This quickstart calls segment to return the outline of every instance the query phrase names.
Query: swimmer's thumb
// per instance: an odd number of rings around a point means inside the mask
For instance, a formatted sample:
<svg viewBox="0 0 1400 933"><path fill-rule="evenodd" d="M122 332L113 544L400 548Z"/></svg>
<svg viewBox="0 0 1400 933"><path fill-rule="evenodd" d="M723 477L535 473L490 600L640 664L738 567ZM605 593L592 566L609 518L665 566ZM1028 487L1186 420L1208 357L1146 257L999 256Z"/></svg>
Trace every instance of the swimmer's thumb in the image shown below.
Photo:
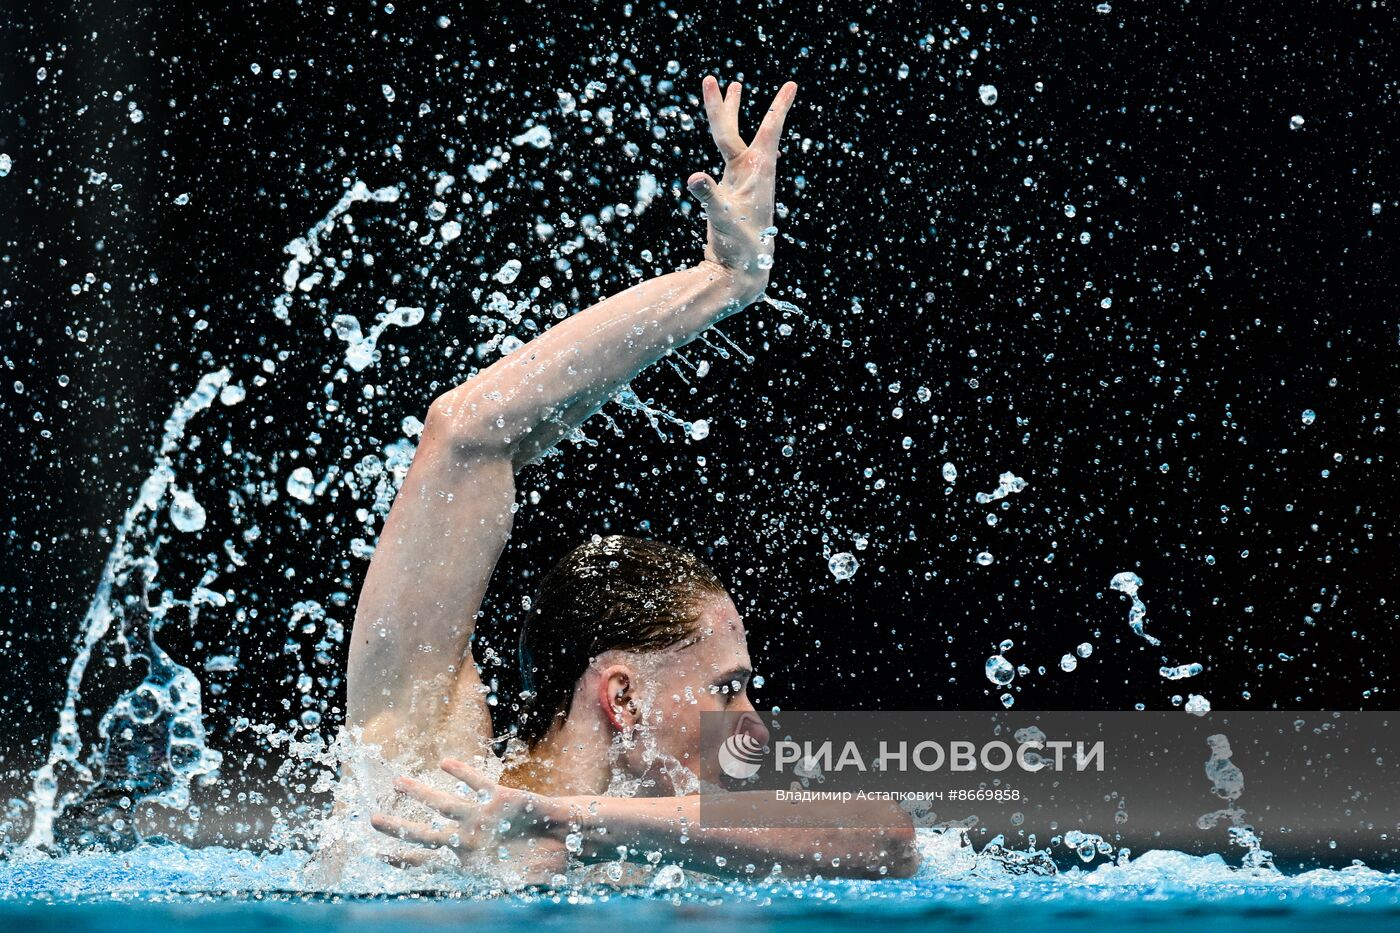
<svg viewBox="0 0 1400 933"><path fill-rule="evenodd" d="M703 172L698 172L689 177L687 184L688 190L703 204L708 204L715 196L717 189L717 184L711 176Z"/></svg>

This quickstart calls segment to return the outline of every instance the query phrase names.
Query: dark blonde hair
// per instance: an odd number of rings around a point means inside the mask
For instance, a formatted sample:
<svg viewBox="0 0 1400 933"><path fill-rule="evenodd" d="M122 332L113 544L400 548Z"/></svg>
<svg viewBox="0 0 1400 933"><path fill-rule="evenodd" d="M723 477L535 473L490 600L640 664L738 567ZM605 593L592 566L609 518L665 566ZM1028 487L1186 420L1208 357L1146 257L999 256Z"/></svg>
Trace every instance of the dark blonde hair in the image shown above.
<svg viewBox="0 0 1400 933"><path fill-rule="evenodd" d="M555 723L568 717L576 684L594 658L610 650L645 652L659 650L695 639L698 615L706 598L726 595L725 588L711 568L691 553L663 542L617 535L593 539L570 552L545 575L520 633L519 658L525 699L515 733L532 747L544 738Z"/></svg>

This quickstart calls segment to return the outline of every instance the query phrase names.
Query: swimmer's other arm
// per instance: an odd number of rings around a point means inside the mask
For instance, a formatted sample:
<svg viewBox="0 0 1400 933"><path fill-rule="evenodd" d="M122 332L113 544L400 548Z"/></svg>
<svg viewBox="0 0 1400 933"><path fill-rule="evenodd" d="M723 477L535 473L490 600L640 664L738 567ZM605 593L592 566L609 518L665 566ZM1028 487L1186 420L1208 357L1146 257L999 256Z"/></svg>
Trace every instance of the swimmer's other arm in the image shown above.
<svg viewBox="0 0 1400 933"><path fill-rule="evenodd" d="M625 845L638 854L659 850L664 860L697 872L764 877L776 868L789 877L817 876L866 878L909 877L918 869L919 859L911 817L895 804L877 801L842 805L837 816L849 825L823 828L791 827L706 827L700 819L700 795L680 797L623 798L611 797L555 798L544 827L549 837L562 840L577 826L580 855L585 861L618 859L618 846ZM751 791L754 796L771 808L771 792Z"/></svg>
<svg viewBox="0 0 1400 933"><path fill-rule="evenodd" d="M633 798L598 796L551 797L497 784L483 772L455 759L444 759L441 768L468 785L469 794L452 794L405 775L394 782L397 791L432 808L452 822L426 823L379 812L372 817L372 826L390 836L432 848L450 848L464 861L480 850L493 851L504 843L526 852L532 846L566 846L585 861L616 860L621 846L634 856L660 851L663 860L703 873L764 877L776 869L790 877L814 876L871 878L912 876L921 862L911 816L896 804L883 801L832 802L830 815L846 825L826 828L715 827L702 825L700 796ZM757 812L772 813L771 791L734 792L729 803L743 804L751 797Z"/></svg>

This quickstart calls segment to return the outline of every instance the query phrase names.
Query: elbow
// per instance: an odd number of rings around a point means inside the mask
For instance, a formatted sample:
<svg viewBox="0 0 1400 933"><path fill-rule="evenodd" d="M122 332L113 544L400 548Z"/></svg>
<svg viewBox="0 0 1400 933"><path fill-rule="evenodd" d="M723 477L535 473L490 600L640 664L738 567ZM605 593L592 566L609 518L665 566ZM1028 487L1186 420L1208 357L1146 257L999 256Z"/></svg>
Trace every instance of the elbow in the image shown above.
<svg viewBox="0 0 1400 933"><path fill-rule="evenodd" d="M423 432L423 442L450 449L457 457L477 457L485 455L511 456L515 443L501 399L491 397L494 393L471 390L463 385L441 394L430 404Z"/></svg>

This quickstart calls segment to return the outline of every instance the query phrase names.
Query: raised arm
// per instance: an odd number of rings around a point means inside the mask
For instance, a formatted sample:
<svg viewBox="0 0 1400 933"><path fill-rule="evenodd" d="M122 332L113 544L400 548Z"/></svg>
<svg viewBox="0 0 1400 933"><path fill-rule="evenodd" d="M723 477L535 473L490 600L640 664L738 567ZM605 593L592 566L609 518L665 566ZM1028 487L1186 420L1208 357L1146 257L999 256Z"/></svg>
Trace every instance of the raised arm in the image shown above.
<svg viewBox="0 0 1400 933"><path fill-rule="evenodd" d="M706 77L702 88L712 133L726 164L721 183L702 172L691 175L687 187L704 205L709 229L704 261L638 285L561 322L432 403L416 456L385 524L357 604L348 671L348 721L368 743L380 745L388 758L407 754L425 763L491 738L489 715L470 645L480 604L491 574L509 536L515 507L514 471L557 443L645 367L757 299L766 287L775 240L772 222L777 151L784 120L797 86L784 84L751 143L744 143L737 128L741 88L736 82L723 97L714 78Z"/></svg>
<svg viewBox="0 0 1400 933"><path fill-rule="evenodd" d="M560 323L437 400L439 415L475 446L508 447L518 467L558 442L642 369L760 297L768 282L775 238L772 226L777 152L784 119L797 90L791 81L780 90L752 143L745 144L737 131L741 85L733 83L723 98L713 76L703 81L703 95L714 138L726 162L722 183L699 171L690 177L687 188L704 204L709 229L704 261L694 266L644 282Z"/></svg>

